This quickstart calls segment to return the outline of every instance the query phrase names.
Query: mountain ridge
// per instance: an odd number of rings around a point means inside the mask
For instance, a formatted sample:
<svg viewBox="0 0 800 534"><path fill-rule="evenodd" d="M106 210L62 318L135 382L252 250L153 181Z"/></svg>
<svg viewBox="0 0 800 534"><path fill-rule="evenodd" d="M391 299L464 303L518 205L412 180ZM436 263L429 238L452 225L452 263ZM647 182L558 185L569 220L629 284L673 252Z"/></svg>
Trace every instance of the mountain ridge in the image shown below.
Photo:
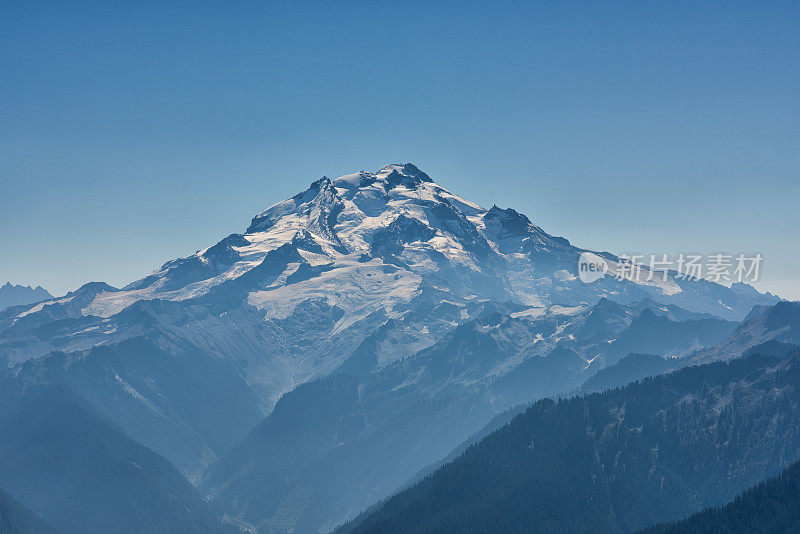
<svg viewBox="0 0 800 534"><path fill-rule="evenodd" d="M47 290L40 286L33 287L29 285L28 286L16 285L7 282L0 287L0 311L12 306L17 306L30 304L54 298Z"/></svg>
<svg viewBox="0 0 800 534"><path fill-rule="evenodd" d="M335 531L342 534L428 532L631 532L656 523L678 519L700 508L722 505L743 490L800 458L800 444L796 430L800 401L796 385L800 364L800 352L782 359L752 353L744 359L688 367L613 390L555 401L540 401L424 479L368 510L363 516Z"/></svg>
<svg viewBox="0 0 800 534"><path fill-rule="evenodd" d="M333 262L330 276L339 281L351 275L361 254L373 260L360 262L361 268L380 278L383 285L394 285L393 291L382 291L383 300L407 299L409 291L416 291L423 280L433 283L444 278L450 286L534 305L591 301L621 290L616 299L631 301L651 297L696 311L710 311L718 315L740 319L757 303L768 304L776 301L765 295L754 295L701 280L646 280L646 269L640 279L620 284L604 279L595 284L575 283L577 255L586 250L574 247L565 238L552 236L511 208L484 208L454 194L439 185L411 163L386 165L375 173L361 172L332 180L325 178L313 182L308 189L257 214L243 234L233 234L197 253L170 261L150 275L119 290L104 290L81 309L82 314L109 317L135 301L154 298L180 301L204 295L215 286L234 280L259 266L272 250L288 245L298 253L288 263L307 263L312 266ZM248 302L260 309L279 315L297 302L280 293L281 279L265 280ZM348 314L376 309L376 301L361 294L361 302L342 301ZM409 278L399 286L373 266L374 259L399 268L394 274ZM713 300L702 309L693 309L695 295ZM500 271L495 268L498 260L509 265ZM553 278L554 272L564 270L561 281ZM563 287L555 300L553 291L560 283ZM500 276L501 284L491 282L491 276ZM597 253L614 262L614 255ZM315 284L325 281L317 274ZM376 233L379 243L372 242Z"/></svg>
<svg viewBox="0 0 800 534"><path fill-rule="evenodd" d="M1 378L12 383L53 384L70 388L132 438L166 458L235 521L271 532L327 530L400 486L421 469L437 461L506 408L575 389L591 374L632 350L681 357L724 340L735 318L773 304L775 297L701 280L608 278L586 285L576 276L580 248L539 228L526 216L510 208L484 208L445 189L412 164L398 164L332 179L315 180L307 189L256 214L245 229L191 255L171 260L154 272L120 289L95 281L55 299L0 311L0 360L9 366ZM282 464L263 450L306 451L294 463ZM312 452L290 442L292 435L306 435L319 449ZM257 428L281 428L289 442Z"/></svg>

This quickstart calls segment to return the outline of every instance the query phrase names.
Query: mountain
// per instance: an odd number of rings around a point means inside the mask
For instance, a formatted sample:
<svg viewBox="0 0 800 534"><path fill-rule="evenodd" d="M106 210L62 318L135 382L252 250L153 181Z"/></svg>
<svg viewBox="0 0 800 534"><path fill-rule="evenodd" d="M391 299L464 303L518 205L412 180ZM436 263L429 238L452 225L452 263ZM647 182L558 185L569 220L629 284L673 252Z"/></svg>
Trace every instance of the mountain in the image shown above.
<svg viewBox="0 0 800 534"><path fill-rule="evenodd" d="M406 483L425 467L440 460L471 435L481 431L493 416L514 406L575 389L597 370L613 340L637 328L635 313L669 313L662 309L638 303L627 307L605 300L592 307L553 307L533 313L517 305L488 302L478 308L456 301L440 303L448 294L428 292L409 303L411 310L388 322L366 340L338 370L327 377L302 385L282 397L273 411L247 438L208 469L201 486L221 509L264 532L325 531ZM723 319L701 319L687 312L685 321L655 322L670 332L694 332L710 342L720 342L733 327ZM473 317L448 330L433 345L398 360L384 358L385 350L403 342L408 348L414 331L437 331L461 315L457 304L469 309L466 315ZM687 340L675 337L673 346L664 346L665 352L673 352ZM662 340L657 326L648 331ZM639 348L630 334L632 349Z"/></svg>
<svg viewBox="0 0 800 534"><path fill-rule="evenodd" d="M800 462L796 462L786 469L778 476L761 483L743 493L730 503L721 508L704 510L676 523L660 525L644 530L642 534L680 534L684 533L703 534L723 533L738 534L760 533L764 532L781 533L800 532Z"/></svg>
<svg viewBox="0 0 800 534"><path fill-rule="evenodd" d="M777 299L745 286L726 287L706 281L667 276L607 277L588 285L578 280L578 257L586 251L550 234L513 209L484 208L445 189L412 164L395 164L370 172L314 181L306 190L257 214L245 229L191 255L169 261L154 272L122 288L93 281L59 298L0 310L0 361L8 367L3 379L12 384L59 386L75 392L91 409L135 441L167 459L232 518L268 531L312 531L330 528L398 488L423 467L437 461L499 413L515 405L573 390L599 369L634 351L681 357L719 342L754 306L771 306ZM612 253L595 252L611 265L619 261ZM285 461L263 452L289 451Z"/></svg>
<svg viewBox="0 0 800 534"><path fill-rule="evenodd" d="M703 348L712 346L731 335L738 326L736 322L724 322L714 318L695 319L683 321L672 321L668 317L654 313L651 309L647 308L642 311L632 322L629 328L614 340L606 356L606 365L613 365L621 358L633 352L641 352L661 355L665 357L683 357ZM682 339L682 344L676 341Z"/></svg>
<svg viewBox="0 0 800 534"><path fill-rule="evenodd" d="M5 383L2 392L2 405L0 409L0 486L11 493L29 509L63 532L223 532L223 526L186 480L162 457L131 440L97 414L69 390L54 386L10 387Z"/></svg>
<svg viewBox="0 0 800 534"><path fill-rule="evenodd" d="M56 534L56 530L46 524L32 512L26 508L3 490L0 490L0 532L6 534Z"/></svg>
<svg viewBox="0 0 800 534"><path fill-rule="evenodd" d="M218 319L221 314L256 309L259 319L285 319L301 303L322 301L336 310L335 333L345 330L376 312L391 314L392 306L408 301L426 287L443 287L456 294L514 302L530 307L591 304L606 296L624 304L647 299L736 320L743 318L756 304L771 305L778 299L736 286L729 288L702 280L655 276L651 281L645 268L640 277L619 280L611 276L589 285L577 280L577 259L584 250L573 246L564 238L552 236L512 209L483 208L444 189L412 164L385 166L375 173L362 172L332 180L324 178L312 183L307 190L258 214L243 234L233 234L193 255L168 262L154 273L120 290L100 283L89 284L60 298L0 317L2 329L29 327L58 319L77 319L87 331L78 341L55 335L37 337L38 347L5 346L18 360L60 349L82 347L108 339L109 333L86 318L111 319L138 301L156 301L182 304L172 308L201 308ZM297 360L290 358L300 374L315 374L311 367L322 365L316 358ZM207 324L202 332L222 344L217 328L229 324ZM596 252L612 265L618 261L612 254ZM273 403L283 390L271 393Z"/></svg>
<svg viewBox="0 0 800 534"><path fill-rule="evenodd" d="M631 353L617 363L599 370L581 385L575 393L584 394L603 391L621 387L641 379L654 376L681 367L686 361L673 358L668 359L657 355ZM449 453L446 457L423 469L411 479L412 484L433 473L439 467L454 460L463 454L468 448L508 423L516 416L526 411L532 403L523 403L514 406L493 417L486 426L465 440ZM785 358L800 350L800 346L770 341L747 350L744 357L754 354ZM568 396L574 392L566 392L563 396Z"/></svg>
<svg viewBox="0 0 800 534"><path fill-rule="evenodd" d="M624 388L559 401L543 400L410 489L401 492L339 531L345 533L462 532L631 532L656 523L675 520L697 510L726 503L738 493L800 459L800 389L800 352L784 360L753 354L743 359L690 367L628 385Z"/></svg>
<svg viewBox="0 0 800 534"><path fill-rule="evenodd" d="M13 306L30 304L46 300L54 298L49 292L40 286L35 287L18 285L13 285L7 281L4 285L0 286L0 310Z"/></svg>
<svg viewBox="0 0 800 534"><path fill-rule="evenodd" d="M694 354L688 363L692 364L723 360L738 355L755 346L771 341L793 344L800 344L800 302L781 301L773 306L758 306L753 309L725 342L709 347Z"/></svg>
<svg viewBox="0 0 800 534"><path fill-rule="evenodd" d="M225 451L239 441L264 416L258 408L260 401L245 381L236 372L213 355L162 329L152 328L147 334L127 339L112 346L101 345L87 350L71 352L54 352L47 356L23 362L6 373L8 384L31 381L69 388L88 402L94 410L113 421L135 440L163 454L175 465L188 474L196 473L198 464L212 462L215 451Z"/></svg>
<svg viewBox="0 0 800 534"><path fill-rule="evenodd" d="M681 363L677 360L665 358L657 355L632 353L610 366L602 369L583 383L580 388L580 393L592 393L623 386L634 381L650 376L654 376L674 368Z"/></svg>

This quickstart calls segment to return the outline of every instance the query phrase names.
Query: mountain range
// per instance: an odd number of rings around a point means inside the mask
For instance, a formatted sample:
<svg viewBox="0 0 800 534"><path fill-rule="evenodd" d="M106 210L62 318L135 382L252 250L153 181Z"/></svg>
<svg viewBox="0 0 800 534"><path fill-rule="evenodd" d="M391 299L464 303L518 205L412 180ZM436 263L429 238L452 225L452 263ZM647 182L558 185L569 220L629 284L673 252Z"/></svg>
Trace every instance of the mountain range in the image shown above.
<svg viewBox="0 0 800 534"><path fill-rule="evenodd" d="M68 430L45 420L34 441L9 441L8 465L21 465L15 476L0 480L0 487L56 528L102 532L108 525L92 511L105 497L116 496L131 506L107 515L144 532L174 524L193 530L239 528L263 532L325 532L408 484L472 437L476 442L492 418L519 412L535 400L572 394L594 375L599 389L691 364L706 364L737 357L764 342L798 342L797 307L740 283L730 287L677 275L649 277L646 269L630 280L607 277L590 284L580 282L577 270L580 253L593 252L611 265L621 260L609 252L588 251L548 233L511 208L482 207L443 188L413 164L398 164L332 179L322 177L300 193L255 215L247 228L189 256L175 259L122 289L95 281L57 298L12 306L0 311L0 384L9 406L4 419L13 430L29 405L70 410L58 416L93 428L109 447L92 459L64 450L63 480L38 479L48 504L24 483L24 471L39 465L22 453L37 444L47 449ZM92 461L113 467L128 490L98 479L102 495L84 495L74 518L59 505L73 492L64 480L104 476ZM154 512L145 496L167 492L171 505ZM141 474L122 467L136 464Z"/></svg>
<svg viewBox="0 0 800 534"><path fill-rule="evenodd" d="M540 401L422 481L379 505L376 509L336 532L344 533L595 532L632 532L655 523L676 520L698 509L725 504L742 491L800 459L800 349L784 360L756 353L742 359L688 367L673 373L642 380L626 387L555 402L549 399Z"/></svg>
<svg viewBox="0 0 800 534"><path fill-rule="evenodd" d="M18 285L13 285L7 281L4 285L0 286L0 310L13 306L30 304L54 298L49 292L40 286L35 287Z"/></svg>

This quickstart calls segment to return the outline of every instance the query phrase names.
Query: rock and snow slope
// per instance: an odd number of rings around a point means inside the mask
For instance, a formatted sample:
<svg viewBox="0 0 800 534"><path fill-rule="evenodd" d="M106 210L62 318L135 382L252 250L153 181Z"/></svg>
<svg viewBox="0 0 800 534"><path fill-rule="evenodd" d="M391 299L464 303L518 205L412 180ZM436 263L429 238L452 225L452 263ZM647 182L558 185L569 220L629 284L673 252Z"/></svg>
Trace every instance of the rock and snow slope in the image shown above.
<svg viewBox="0 0 800 534"><path fill-rule="evenodd" d="M484 208L445 189L412 164L385 166L375 173L362 172L335 179L318 179L306 190L257 214L243 234L232 234L216 244L187 257L172 260L153 273L119 290L103 283L90 283L62 297L32 305L12 307L0 312L0 357L12 365L59 350L72 355L154 333L181 338L218 359L234 363L237 372L262 400L261 408L267 412L282 393L338 367L364 338L388 320L409 312L409 304L427 290L444 292L462 308L450 326L469 318L468 303L494 300L518 304L517 314L534 316L555 305L571 308L592 305L605 296L623 304L646 299L734 319L742 318L755 304L771 304L777 299L738 287L728 288L701 280L659 279L616 280L610 277L588 285L576 279L579 250L563 238L552 236L512 209ZM391 359L408 353L399 343ZM611 263L616 259L608 253L598 253ZM417 337L433 342L429 333Z"/></svg>
<svg viewBox="0 0 800 534"><path fill-rule="evenodd" d="M604 280L588 286L575 279L579 250L563 238L551 236L512 209L483 208L444 189L412 164L383 166L377 173L362 172L332 180L325 178L313 182L307 190L256 215L244 234L232 234L216 244L187 257L171 261L152 274L120 290L109 289L99 292L79 310L81 315L109 318L137 301L155 299L173 301L195 300L225 288L246 290L248 303L264 311L267 318L285 318L303 300L320 299L345 311L338 326L345 327L379 309L389 311L397 302L410 300L424 284L439 285L467 294L504 299L532 306L590 303L606 295L625 302L649 297L699 311L741 320L756 302L770 303L776 300L702 281L653 278L647 281L646 270L639 280ZM14 318L18 319L42 309L21 309ZM598 253L612 263L616 259L608 253Z"/></svg>
<svg viewBox="0 0 800 534"><path fill-rule="evenodd" d="M227 493L229 472L219 466L207 487L239 507L230 511L260 525L330 526L388 492L423 463L436 460L502 408L573 387L598 368L623 356L616 346L682 355L720 337L731 325L702 313L740 320L756 305L770 305L777 299L743 286L729 288L701 280L656 279L617 280L610 277L587 285L577 279L577 259L583 250L545 232L513 209L483 208L446 190L412 164L404 164L315 182L305 191L254 216L248 228L194 254L168 262L155 272L119 290L100 282L87 284L63 297L0 311L0 360L9 365L4 377L16 383L51 383L68 386L137 441L161 453L185 474L196 475L215 462L238 473L237 455L227 455L282 398L283 407L263 428L281 427L290 437L306 430L309 421L280 419L282 413L319 415L313 399L343 399L356 404L336 404L349 419L332 419L331 434L315 428L316 457L330 472L280 471L281 477L298 477L259 505L248 506L232 485ZM352 473L363 473L342 502L328 499L346 480L338 476L338 448L351 459ZM391 436L398 464L390 473L379 467L386 436ZM657 344L640 345L655 330L662 333ZM256 457L263 443L250 435ZM308 465L309 456L297 453L299 465ZM687 332L687 339L675 339L669 332ZM240 477L260 488L259 478ZM313 508L319 515L300 517ZM645 309L653 313L635 322ZM611 263L614 255L598 252Z"/></svg>

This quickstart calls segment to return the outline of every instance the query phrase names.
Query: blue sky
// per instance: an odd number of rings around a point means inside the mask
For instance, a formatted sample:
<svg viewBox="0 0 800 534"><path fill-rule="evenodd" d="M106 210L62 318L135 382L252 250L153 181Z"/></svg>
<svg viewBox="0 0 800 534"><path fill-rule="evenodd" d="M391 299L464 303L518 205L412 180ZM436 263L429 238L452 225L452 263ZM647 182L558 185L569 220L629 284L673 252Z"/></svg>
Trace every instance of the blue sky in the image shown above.
<svg viewBox="0 0 800 534"><path fill-rule="evenodd" d="M800 299L800 2L701 2L528 3L410 2L399 7L387 2L311 3L173 3L167 8L155 2L61 3L2 2L0 14L0 281L41 284L58 295L94 279L124 286L170 259L191 253L245 227L256 212L303 189L315 178L375 169L388 162L414 162L445 187L481 204L516 208L546 230L587 248L619 252L666 253L760 252L764 257L761 288Z"/></svg>

